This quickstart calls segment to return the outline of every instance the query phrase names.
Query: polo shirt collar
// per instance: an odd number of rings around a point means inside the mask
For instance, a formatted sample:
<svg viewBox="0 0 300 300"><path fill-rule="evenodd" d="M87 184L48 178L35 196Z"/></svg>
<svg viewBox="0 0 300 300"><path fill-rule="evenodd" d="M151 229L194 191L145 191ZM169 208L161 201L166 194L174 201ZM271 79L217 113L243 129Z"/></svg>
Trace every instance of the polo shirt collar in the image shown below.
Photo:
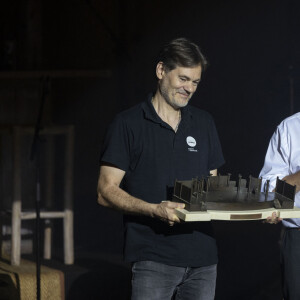
<svg viewBox="0 0 300 300"><path fill-rule="evenodd" d="M146 101L142 103L142 110L143 108L145 118L150 120L156 123L158 123L165 126L165 122L160 118L155 110L153 105L152 103L153 93L152 93L150 94L149 94ZM192 116L191 110L190 110L188 105L183 108L181 108L181 122L179 127L183 127L186 128L190 124Z"/></svg>

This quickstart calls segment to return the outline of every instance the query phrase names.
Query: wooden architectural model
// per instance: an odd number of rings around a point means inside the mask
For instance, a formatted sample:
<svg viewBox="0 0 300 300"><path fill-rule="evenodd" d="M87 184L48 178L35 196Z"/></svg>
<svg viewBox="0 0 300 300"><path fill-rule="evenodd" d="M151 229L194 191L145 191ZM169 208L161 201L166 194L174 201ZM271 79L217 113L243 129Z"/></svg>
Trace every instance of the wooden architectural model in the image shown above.
<svg viewBox="0 0 300 300"><path fill-rule="evenodd" d="M266 192L261 192L262 179L256 178L250 176L248 182L239 175L238 181L234 181L230 180L230 173L226 176L211 176L206 178L194 179L187 181L175 181L173 198L172 201L185 203L185 208L175 210L178 217L185 221L233 220L248 220L265 219L270 216L275 211L280 218L289 218L300 217L300 209L294 207L294 201L296 188L277 178L276 187L275 192L268 192L268 188L269 182L267 181Z"/></svg>

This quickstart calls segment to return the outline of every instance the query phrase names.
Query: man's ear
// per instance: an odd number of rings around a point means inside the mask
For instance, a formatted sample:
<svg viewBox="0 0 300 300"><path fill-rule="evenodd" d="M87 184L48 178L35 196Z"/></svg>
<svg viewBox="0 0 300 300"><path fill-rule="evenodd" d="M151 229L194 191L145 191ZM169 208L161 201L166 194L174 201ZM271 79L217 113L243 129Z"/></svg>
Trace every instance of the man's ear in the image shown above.
<svg viewBox="0 0 300 300"><path fill-rule="evenodd" d="M163 76L165 72L164 67L164 66L163 62L159 62L156 67L156 75L159 80L162 79Z"/></svg>

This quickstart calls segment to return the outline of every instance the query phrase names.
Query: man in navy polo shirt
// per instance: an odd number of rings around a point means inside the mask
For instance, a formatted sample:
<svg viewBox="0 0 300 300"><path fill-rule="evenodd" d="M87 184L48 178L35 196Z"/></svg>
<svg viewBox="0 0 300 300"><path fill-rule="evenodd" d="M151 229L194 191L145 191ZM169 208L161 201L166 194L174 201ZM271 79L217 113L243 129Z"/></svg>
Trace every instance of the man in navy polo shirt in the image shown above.
<svg viewBox="0 0 300 300"><path fill-rule="evenodd" d="M132 299L164 299L202 299L206 300L214 299L216 278L217 250L210 222L201 222L181 223L175 212L175 208L182 208L184 204L170 202L175 179L186 180L211 174L216 175L218 169L224 161L216 129L212 117L207 113L188 104L200 81L202 72L206 67L207 63L198 46L183 37L172 41L163 47L157 60L156 73L158 80L157 90L144 102L117 115L108 130L103 146L98 187L98 203L124 212L125 236L124 255L126 260L132 263Z"/></svg>

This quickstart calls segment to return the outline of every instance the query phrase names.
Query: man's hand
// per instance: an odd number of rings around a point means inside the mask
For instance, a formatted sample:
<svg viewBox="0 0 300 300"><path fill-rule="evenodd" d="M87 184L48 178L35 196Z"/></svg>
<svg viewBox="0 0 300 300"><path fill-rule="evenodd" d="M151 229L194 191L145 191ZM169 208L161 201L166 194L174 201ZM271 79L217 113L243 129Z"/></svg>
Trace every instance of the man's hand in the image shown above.
<svg viewBox="0 0 300 300"><path fill-rule="evenodd" d="M185 205L182 203L173 202L169 201L162 201L161 203L156 205L154 213L154 216L160 219L165 222L166 222L171 226L172 226L176 223L178 223L181 221L180 220L175 213L175 209L178 208L184 208Z"/></svg>
<svg viewBox="0 0 300 300"><path fill-rule="evenodd" d="M286 181L289 184L294 185L292 186L296 185L296 193L300 191L300 171L298 171L298 172L284 177L282 180Z"/></svg>
<svg viewBox="0 0 300 300"><path fill-rule="evenodd" d="M277 216L276 212L273 212L271 216L270 217L266 217L268 218L262 222L264 223L273 224L276 224L280 222L281 221L283 220Z"/></svg>

